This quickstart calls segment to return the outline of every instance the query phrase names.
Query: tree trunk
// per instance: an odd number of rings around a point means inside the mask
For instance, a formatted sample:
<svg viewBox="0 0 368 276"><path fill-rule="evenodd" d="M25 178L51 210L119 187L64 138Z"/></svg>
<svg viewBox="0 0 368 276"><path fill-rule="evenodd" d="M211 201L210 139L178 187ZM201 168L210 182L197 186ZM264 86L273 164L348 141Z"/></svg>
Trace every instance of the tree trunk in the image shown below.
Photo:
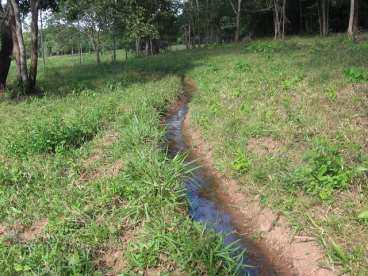
<svg viewBox="0 0 368 276"><path fill-rule="evenodd" d="M319 16L320 32L321 36L327 36L329 32L329 17L330 1L328 0L320 0L320 1L318 4L318 12Z"/></svg>
<svg viewBox="0 0 368 276"><path fill-rule="evenodd" d="M101 56L100 41L100 33L101 32L97 31L96 52L96 58L97 64L100 64L101 62Z"/></svg>
<svg viewBox="0 0 368 276"><path fill-rule="evenodd" d="M115 63L117 59L116 46L116 36L114 30L112 34L113 46L113 50L112 61Z"/></svg>
<svg viewBox="0 0 368 276"><path fill-rule="evenodd" d="M282 33L281 37L283 41L285 38L285 33L286 17L286 0L283 0L282 15Z"/></svg>
<svg viewBox="0 0 368 276"><path fill-rule="evenodd" d="M24 89L28 89L28 72L27 68L26 51L23 37L22 28L21 18L19 8L18 2L15 0L11 0L11 2L14 18L14 29L16 40L12 40L17 43L17 45L19 52L19 67L20 65L19 72L20 74L19 79Z"/></svg>
<svg viewBox="0 0 368 276"><path fill-rule="evenodd" d="M286 22L286 0L274 0L273 4L274 18L274 38L275 40L280 39L284 40L285 36Z"/></svg>
<svg viewBox="0 0 368 276"><path fill-rule="evenodd" d="M12 23L11 28L12 37L13 43L13 55L15 59L16 67L17 79L20 83L21 81L21 69L20 58L20 54L19 43L18 43L15 31L15 23Z"/></svg>
<svg viewBox="0 0 368 276"><path fill-rule="evenodd" d="M145 55L148 56L149 54L149 42L150 41L146 40L145 45Z"/></svg>
<svg viewBox="0 0 368 276"><path fill-rule="evenodd" d="M234 39L236 43L239 42L240 32L240 13L237 13L236 16L236 26L235 37Z"/></svg>
<svg viewBox="0 0 368 276"><path fill-rule="evenodd" d="M78 28L78 32L79 48L79 63L82 64L82 57L83 51L81 37L81 35L80 20L78 15L77 24Z"/></svg>
<svg viewBox="0 0 368 276"><path fill-rule="evenodd" d="M11 57L13 46L13 42L12 37L9 31L5 30L1 35L1 39L0 64L0 94L2 94L3 93L6 86L6 82L10 67L11 61Z"/></svg>
<svg viewBox="0 0 368 276"><path fill-rule="evenodd" d="M197 45L199 49L201 45L201 33L200 16L200 9L199 0L196 0L197 18Z"/></svg>
<svg viewBox="0 0 368 276"><path fill-rule="evenodd" d="M6 86L6 82L10 67L11 62L11 58L13 46L13 41L11 32L9 31L9 27L8 25L10 22L5 23L4 21L4 25L0 27L0 32L1 30L0 37L1 41L0 60L0 94L2 94L3 93ZM4 12L2 7L0 4L0 13L3 14Z"/></svg>
<svg viewBox="0 0 368 276"><path fill-rule="evenodd" d="M139 56L140 54L140 38L139 40L137 37L135 45L136 43L135 47L136 45L136 56Z"/></svg>
<svg viewBox="0 0 368 276"><path fill-rule="evenodd" d="M43 63L44 69L46 65L45 50L44 36L43 31L43 23L42 10L40 10L40 36L42 51L42 55Z"/></svg>
<svg viewBox="0 0 368 276"><path fill-rule="evenodd" d="M236 43L239 42L240 36L240 24L241 10L242 0L237 0L237 4L236 8L235 6L232 1L233 0L230 0L230 3L232 7L236 17L236 27L234 39Z"/></svg>
<svg viewBox="0 0 368 276"><path fill-rule="evenodd" d="M38 62L38 35L39 29L38 31L39 0L31 0L30 2L31 14L32 19L31 22L31 62L29 76L29 92L34 90L36 85L37 74Z"/></svg>
<svg viewBox="0 0 368 276"><path fill-rule="evenodd" d="M357 33L359 30L359 0L355 0L355 10L354 19L354 23L353 30L354 28L354 33Z"/></svg>
<svg viewBox="0 0 368 276"><path fill-rule="evenodd" d="M188 42L189 48L192 48L192 38L191 34L192 32L191 28L191 24L189 24L188 37Z"/></svg>
<svg viewBox="0 0 368 276"><path fill-rule="evenodd" d="M303 17L304 16L303 11L303 5L302 0L299 0L299 32L302 33L304 32Z"/></svg>
<svg viewBox="0 0 368 276"><path fill-rule="evenodd" d="M281 9L280 5L279 0L274 0L274 39L276 40L281 38Z"/></svg>
<svg viewBox="0 0 368 276"><path fill-rule="evenodd" d="M355 0L351 0L350 9L350 14L348 30L348 35L352 38L354 38L354 25L355 9Z"/></svg>

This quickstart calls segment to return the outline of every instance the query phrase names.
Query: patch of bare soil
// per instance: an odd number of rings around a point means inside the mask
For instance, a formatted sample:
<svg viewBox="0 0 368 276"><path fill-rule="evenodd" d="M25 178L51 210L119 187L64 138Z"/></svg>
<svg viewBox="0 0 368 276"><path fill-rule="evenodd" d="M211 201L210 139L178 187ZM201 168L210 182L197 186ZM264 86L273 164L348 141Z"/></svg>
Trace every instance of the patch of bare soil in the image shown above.
<svg viewBox="0 0 368 276"><path fill-rule="evenodd" d="M18 240L25 243L29 242L41 236L45 229L48 223L48 219L41 219L37 221L36 221L29 227L24 227L23 225L19 225L19 224L14 227L17 237Z"/></svg>
<svg viewBox="0 0 368 276"><path fill-rule="evenodd" d="M253 138L249 140L247 146L247 150L257 155L264 156L269 154L273 154L279 151L280 149L280 143L272 138L270 137L263 137L259 138Z"/></svg>
<svg viewBox="0 0 368 276"><path fill-rule="evenodd" d="M128 265L127 259L125 255L126 250L130 242L136 239L138 234L138 231L135 227L126 231L122 236L118 242L111 242L107 244L103 247L97 251L97 258L95 262L97 266L99 271L103 273L103 275L110 276L114 276L118 275L123 272L127 269Z"/></svg>
<svg viewBox="0 0 368 276"><path fill-rule="evenodd" d="M115 161L115 162L111 164L107 164L103 166L101 166L92 171L81 173L81 175L79 179L77 184L103 178L109 178L117 176L123 169L124 167L124 162L120 159Z"/></svg>
<svg viewBox="0 0 368 276"><path fill-rule="evenodd" d="M261 208L259 198L252 197L240 191L240 185L234 180L216 171L213 161L213 155L210 147L202 137L199 131L194 129L190 125L189 116L187 116L184 125L184 132L188 145L197 145L193 150L193 155L201 160L204 168L212 175L211 179L215 179L217 183L215 188L223 207L231 216L240 234L249 237L260 237L255 241L257 249L264 255L267 256L279 275L294 275L307 276L311 275L322 276L328 276L337 275L335 272L320 266L325 257L323 252L316 240L312 237L297 237L293 235L291 228L287 221L284 217L268 208ZM253 142L256 146L263 143L270 144L271 150L274 146L273 141ZM248 254L253 254L250 249Z"/></svg>
<svg viewBox="0 0 368 276"><path fill-rule="evenodd" d="M357 115L357 116L354 117L353 122L355 126L364 128L368 128L368 117L362 116Z"/></svg>
<svg viewBox="0 0 368 276"><path fill-rule="evenodd" d="M2 225L0 225L0 238L4 236L6 234L6 230L7 230L6 226Z"/></svg>
<svg viewBox="0 0 368 276"><path fill-rule="evenodd" d="M99 163L103 163L106 161L105 150L109 147L113 145L119 138L119 133L112 131L108 131L101 137L96 141L96 146L93 151L90 157L89 157L81 163L83 168L80 177L76 182L76 185L79 185L84 182L87 182L101 178L115 177L122 171L124 167L124 163L121 159L117 160L112 163L105 162L106 164L93 168Z"/></svg>
<svg viewBox="0 0 368 276"><path fill-rule="evenodd" d="M123 251L112 248L106 248L101 252L99 257L96 263L100 270L100 271L104 272L104 275L113 276L118 275L122 272L127 268L127 264Z"/></svg>

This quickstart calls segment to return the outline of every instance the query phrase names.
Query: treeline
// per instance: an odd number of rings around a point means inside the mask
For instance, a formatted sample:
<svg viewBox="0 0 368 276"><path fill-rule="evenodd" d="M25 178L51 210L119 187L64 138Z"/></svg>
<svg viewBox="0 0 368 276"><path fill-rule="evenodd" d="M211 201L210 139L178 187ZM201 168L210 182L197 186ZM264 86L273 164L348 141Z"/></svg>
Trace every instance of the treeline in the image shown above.
<svg viewBox="0 0 368 276"><path fill-rule="evenodd" d="M272 36L276 39L284 39L287 34L318 34L325 36L332 32L346 32L353 40L356 33L368 27L368 2L363 0L184 0L16 0L7 0L0 5L0 33L1 37L0 60L0 91L4 89L11 61L14 57L16 66L18 89L26 93L33 93L36 88L37 70L39 55L78 54L81 63L84 52L93 52L96 56L96 62L100 63L102 50L112 50L112 62L116 61L116 50L123 48L138 55L153 55L173 44L185 44L188 49L213 43L236 42L254 37Z"/></svg>
<svg viewBox="0 0 368 276"><path fill-rule="evenodd" d="M185 40L188 47L204 43L235 41L263 36L274 36L275 39L284 39L286 34L318 34L325 36L332 32L347 32L353 38L356 33L368 27L368 1L358 0L189 0L184 3L183 15L185 24L183 26Z"/></svg>

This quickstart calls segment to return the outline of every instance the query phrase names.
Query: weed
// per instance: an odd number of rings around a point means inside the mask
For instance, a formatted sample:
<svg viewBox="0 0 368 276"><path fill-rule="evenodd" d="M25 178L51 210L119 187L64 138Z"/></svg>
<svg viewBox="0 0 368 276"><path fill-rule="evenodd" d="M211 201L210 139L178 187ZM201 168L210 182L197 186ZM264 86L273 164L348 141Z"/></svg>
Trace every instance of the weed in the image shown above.
<svg viewBox="0 0 368 276"><path fill-rule="evenodd" d="M250 167L250 161L245 153L246 152L237 152L235 155L235 156L234 160L232 164L232 168L237 174L241 175L247 172Z"/></svg>
<svg viewBox="0 0 368 276"><path fill-rule="evenodd" d="M234 69L238 72L243 72L241 73L249 72L251 71L251 67L248 63L241 61L240 61L235 64Z"/></svg>
<svg viewBox="0 0 368 276"><path fill-rule="evenodd" d="M327 88L325 91L325 94L327 98L331 101L336 101L337 97L337 92L336 88L330 87L331 88Z"/></svg>
<svg viewBox="0 0 368 276"><path fill-rule="evenodd" d="M304 79L300 76L296 76L290 79L285 79L282 83L283 89L287 91L293 89L297 87L297 85Z"/></svg>
<svg viewBox="0 0 368 276"><path fill-rule="evenodd" d="M331 199L332 193L337 190L345 190L353 177L353 171L345 163L336 145L331 145L325 142L318 142L314 149L306 153L304 160L307 163L293 172L288 182L295 186L301 187L305 192L314 195L318 195L323 200Z"/></svg>
<svg viewBox="0 0 368 276"><path fill-rule="evenodd" d="M368 81L368 74L364 69L356 67L351 67L344 70L344 74L348 81L353 83L357 83L364 82Z"/></svg>

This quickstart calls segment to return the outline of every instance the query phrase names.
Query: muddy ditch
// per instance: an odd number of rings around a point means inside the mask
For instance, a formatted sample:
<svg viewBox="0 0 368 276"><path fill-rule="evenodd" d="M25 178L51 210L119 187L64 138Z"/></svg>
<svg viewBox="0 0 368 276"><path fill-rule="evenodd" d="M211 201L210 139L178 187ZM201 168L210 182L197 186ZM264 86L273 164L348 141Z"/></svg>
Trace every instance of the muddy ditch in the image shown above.
<svg viewBox="0 0 368 276"><path fill-rule="evenodd" d="M187 162L196 168L185 184L188 199L190 203L190 215L193 220L201 222L211 229L223 235L225 244L234 244L233 246L238 248L235 254L243 254L242 262L245 266L239 274L243 275L306 275L332 276L337 274L320 266L324 255L316 240L310 237L300 237L294 236L285 218L269 209L261 207L257 198L251 197L241 192L239 184L235 181L215 171L210 147L201 136L199 132L190 126L190 114L188 105L192 94L196 92L195 82L186 78L182 78L183 90L179 99L170 109L166 116L165 122L167 129L167 144L170 155L174 156L180 153L188 154Z"/></svg>

